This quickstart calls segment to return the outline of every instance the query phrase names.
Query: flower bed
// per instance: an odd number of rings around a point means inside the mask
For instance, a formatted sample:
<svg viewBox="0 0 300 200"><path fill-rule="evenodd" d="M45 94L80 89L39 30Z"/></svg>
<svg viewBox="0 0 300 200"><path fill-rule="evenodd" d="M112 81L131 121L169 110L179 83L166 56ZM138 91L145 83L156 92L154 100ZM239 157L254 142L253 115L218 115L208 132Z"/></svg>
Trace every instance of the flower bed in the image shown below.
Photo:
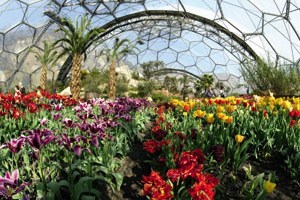
<svg viewBox="0 0 300 200"><path fill-rule="evenodd" d="M87 102L77 102L71 99L45 93L42 97L38 97L34 92L21 98L15 98L9 94L0 96L1 124L0 123L1 141L0 153L1 157L1 174L6 174L0 178L0 195L6 199L39 199L43 198L50 199L107 199L107 190L118 191L122 183L123 177L117 170L120 166L120 160L129 151L131 142L137 139L138 133L144 130L144 124L147 120L141 110L146 108L147 102L141 99L120 98L113 102L100 99L94 99Z"/></svg>
<svg viewBox="0 0 300 200"><path fill-rule="evenodd" d="M285 171L289 179L299 184L300 153L300 98L288 98L290 99L265 97L257 98L233 98L199 99L186 102L175 99L167 103L152 107L143 99L120 98L113 102L100 99L93 99L86 102L79 102L61 96L44 93L41 97L34 93L16 99L10 94L0 94L0 167L0 196L6 199L81 199L110 199L106 193L119 191L124 177L119 171L122 160L130 150L134 141L142 140L141 133L147 133L143 148L149 153L148 161L153 171L149 174L143 174L143 196L152 199L264 199L269 195L276 194L276 185L280 177L279 170ZM254 171L254 161L260 165L276 165L272 170ZM292 197L298 198L299 192Z"/></svg>
<svg viewBox="0 0 300 200"><path fill-rule="evenodd" d="M150 154L149 158L153 171L150 175L145 175L143 179L144 185L143 193L151 199L159 198L160 199L202 199L226 199L230 198L241 199L265 199L267 195L272 193L275 188L277 178L276 171L268 171L253 175L252 166L246 164L250 160L255 160L264 163L276 163L278 170L282 169L287 171L290 178L296 181L299 176L300 160L300 133L299 129L300 105L300 98L285 99L281 98L262 97L257 99L229 97L225 99L220 98L212 99L201 99L184 102L175 99L168 103L157 107L152 117L152 126L150 139L144 142L144 149ZM235 190L230 194L228 185ZM163 185L154 184L156 180Z"/></svg>

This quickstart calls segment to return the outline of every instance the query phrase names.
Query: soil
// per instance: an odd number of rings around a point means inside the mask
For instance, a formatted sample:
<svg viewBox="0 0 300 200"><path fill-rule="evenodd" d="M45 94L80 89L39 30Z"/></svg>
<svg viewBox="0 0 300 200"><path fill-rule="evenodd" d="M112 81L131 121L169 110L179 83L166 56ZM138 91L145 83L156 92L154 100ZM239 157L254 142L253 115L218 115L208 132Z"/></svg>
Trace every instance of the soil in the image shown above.
<svg viewBox="0 0 300 200"><path fill-rule="evenodd" d="M142 143L135 143L132 150L126 158L122 161L122 165L120 169L120 173L121 171L125 177L120 192L110 195L110 199L115 200L147 200L147 198L141 195L141 192L143 185L141 182L143 175L149 175L151 170L151 166L144 161L147 159L147 155L143 148ZM252 174L266 173L267 174L272 171L276 171L276 178L277 176L276 185L276 190L272 194L268 196L267 200L300 200L300 180L296 180L289 177L288 173L284 169L278 168L279 164L274 161L265 163L259 162L251 158L246 164L250 164L252 168ZM241 199L236 197L237 186L233 184L227 184L226 182L225 190L228 193L221 199L230 200ZM239 176L245 177L244 174Z"/></svg>

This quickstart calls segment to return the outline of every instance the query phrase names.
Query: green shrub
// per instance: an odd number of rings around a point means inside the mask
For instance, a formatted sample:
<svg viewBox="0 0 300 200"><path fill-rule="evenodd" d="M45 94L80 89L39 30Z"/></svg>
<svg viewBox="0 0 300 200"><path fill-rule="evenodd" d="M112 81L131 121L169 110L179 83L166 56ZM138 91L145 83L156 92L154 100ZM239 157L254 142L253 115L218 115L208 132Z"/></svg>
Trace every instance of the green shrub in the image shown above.
<svg viewBox="0 0 300 200"><path fill-rule="evenodd" d="M153 101L159 103L164 102L168 102L170 99L171 98L161 93L153 93L152 96L151 95Z"/></svg>
<svg viewBox="0 0 300 200"><path fill-rule="evenodd" d="M264 94L270 90L272 92L277 96L298 95L300 87L300 75L299 66L293 66L285 64L279 64L275 65L275 64L268 60L268 61L259 60L254 64L250 64L243 66L241 70L245 80L255 93Z"/></svg>

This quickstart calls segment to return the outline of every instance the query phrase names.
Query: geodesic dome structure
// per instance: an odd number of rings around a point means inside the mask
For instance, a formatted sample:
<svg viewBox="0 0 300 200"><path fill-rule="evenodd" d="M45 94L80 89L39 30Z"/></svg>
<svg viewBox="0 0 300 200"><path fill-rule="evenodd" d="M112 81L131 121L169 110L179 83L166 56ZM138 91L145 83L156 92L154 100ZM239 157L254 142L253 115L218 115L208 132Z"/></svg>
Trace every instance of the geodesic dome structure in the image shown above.
<svg viewBox="0 0 300 200"><path fill-rule="evenodd" d="M75 22L78 17L85 15L91 17L93 26L106 28L106 32L98 36L103 42L102 47L98 45L90 46L87 50L89 56L86 65L103 65L96 60L97 50L111 45L116 37L129 39L133 41L142 40L144 44L139 47L139 51L134 54L128 55L126 59L133 67L138 67L142 63L154 60L163 61L170 72L185 72L198 78L204 74L212 74L216 80L224 82L234 90L239 85L244 84L240 69L245 64L261 59L270 59L276 63L282 62L293 65L298 64L300 56L300 20L300 2L296 0L270 0L266 1L250 0L199 0L195 1L185 0L3 0L0 4L0 83L6 90L20 80L26 87L33 87L37 85L41 67L30 52L30 48L42 49L42 40L55 40L63 35L55 32L61 17L68 17ZM61 59L55 67L49 69L48 78L64 81L70 70L70 58L66 57Z"/></svg>

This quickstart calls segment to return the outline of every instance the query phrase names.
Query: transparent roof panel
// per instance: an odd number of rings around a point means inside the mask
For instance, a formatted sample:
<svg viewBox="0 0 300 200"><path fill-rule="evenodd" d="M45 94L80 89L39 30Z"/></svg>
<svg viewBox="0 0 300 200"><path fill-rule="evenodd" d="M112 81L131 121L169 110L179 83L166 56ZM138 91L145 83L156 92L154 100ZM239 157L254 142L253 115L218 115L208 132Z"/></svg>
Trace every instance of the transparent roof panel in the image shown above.
<svg viewBox="0 0 300 200"><path fill-rule="evenodd" d="M168 68L183 69L200 76L204 73L212 73L217 80L227 81L231 87L244 81L239 71L245 61L254 62L256 57L263 58L270 58L276 62L285 62L296 65L300 60L300 2L296 0L270 0L266 1L254 0L199 0L195 1L187 0L125 0L121 1L111 0L1 0L0 5L0 18L5 20L0 20L0 68L1 80L6 79L8 89L24 74L24 81L30 88L37 84L37 78L40 74L40 66L28 50L32 48L42 48L42 40L54 41L64 35L55 32L59 24L56 19L67 17L74 21L84 15L90 16L92 23L92 27L106 27L106 33L101 38L103 45L92 45L87 51L89 60L85 65L92 65L95 60L100 60L96 56L101 49L111 47L115 38L127 38L135 43L140 40L144 43L135 54L123 59L123 62L129 62L134 63L134 67L138 67L144 62L156 60L162 60ZM55 77L63 67L67 56L58 61L57 67L51 71ZM103 62L97 61L98 68L104 67Z"/></svg>

